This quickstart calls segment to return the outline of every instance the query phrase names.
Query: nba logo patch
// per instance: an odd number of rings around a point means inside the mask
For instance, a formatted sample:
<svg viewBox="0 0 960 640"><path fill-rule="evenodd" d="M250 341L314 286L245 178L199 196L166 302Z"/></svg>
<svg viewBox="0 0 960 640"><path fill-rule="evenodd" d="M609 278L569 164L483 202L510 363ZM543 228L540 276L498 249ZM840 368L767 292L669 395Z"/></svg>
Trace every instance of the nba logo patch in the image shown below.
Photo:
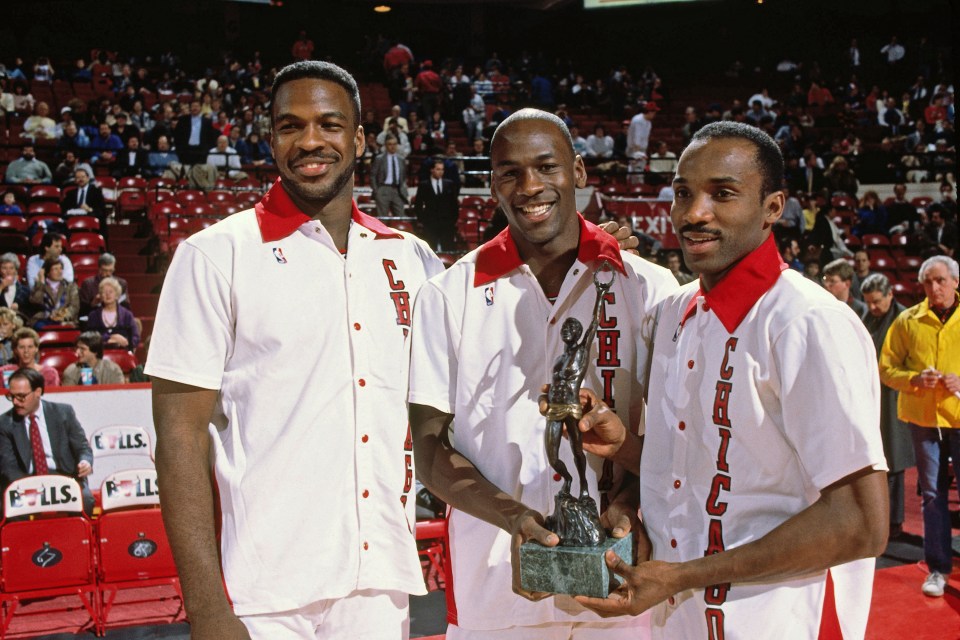
<svg viewBox="0 0 960 640"><path fill-rule="evenodd" d="M484 293L485 301L487 306L492 306L494 302L494 286L489 286L484 289Z"/></svg>
<svg viewBox="0 0 960 640"><path fill-rule="evenodd" d="M282 248L276 247L272 249L274 257L279 264L286 264L287 260L283 253Z"/></svg>

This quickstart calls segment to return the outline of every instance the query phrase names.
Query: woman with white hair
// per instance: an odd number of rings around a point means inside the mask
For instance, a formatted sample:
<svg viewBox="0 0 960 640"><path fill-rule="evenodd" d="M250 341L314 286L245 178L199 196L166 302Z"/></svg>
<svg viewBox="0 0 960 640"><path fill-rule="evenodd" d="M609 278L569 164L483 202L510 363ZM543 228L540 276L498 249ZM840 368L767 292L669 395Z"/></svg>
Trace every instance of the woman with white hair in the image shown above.
<svg viewBox="0 0 960 640"><path fill-rule="evenodd" d="M19 279L20 260L16 253L8 252L0 255L0 308L8 308L16 312L20 311L28 305L30 292L26 285Z"/></svg>
<svg viewBox="0 0 960 640"><path fill-rule="evenodd" d="M138 346L140 339L140 333L138 324L132 312L119 304L122 289L118 279L111 277L106 277L99 282L99 295L102 305L90 311L85 327L89 331L95 331L101 334L105 348L121 348L133 350Z"/></svg>

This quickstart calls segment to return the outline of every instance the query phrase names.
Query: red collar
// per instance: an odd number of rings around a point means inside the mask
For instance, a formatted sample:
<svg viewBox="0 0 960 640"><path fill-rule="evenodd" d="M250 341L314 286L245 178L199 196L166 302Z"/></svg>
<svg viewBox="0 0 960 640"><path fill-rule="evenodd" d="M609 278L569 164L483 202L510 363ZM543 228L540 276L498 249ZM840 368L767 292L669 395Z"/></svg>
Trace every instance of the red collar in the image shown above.
<svg viewBox="0 0 960 640"><path fill-rule="evenodd" d="M508 227L494 238L479 248L476 263L474 286L478 287L489 283L507 274L523 264L516 245ZM625 275L625 271L620 253L619 244L611 235L601 230L595 225L585 220L578 212L580 227L579 246L577 259L585 264L595 261L607 260Z"/></svg>
<svg viewBox="0 0 960 640"><path fill-rule="evenodd" d="M277 241L290 235L311 218L302 212L293 202L281 184L279 177L272 187L255 206L256 216L263 242ZM355 201L352 202L352 221L375 233L377 238L402 238L402 235L386 226L379 220L360 211Z"/></svg>
<svg viewBox="0 0 960 640"><path fill-rule="evenodd" d="M770 289L780 276L781 272L790 267L783 261L777 249L772 233L760 246L742 259L722 278L720 282L704 295L707 309L712 309L728 332L733 333L762 295ZM681 327L696 311L696 301L703 289L699 289L691 299L681 319Z"/></svg>

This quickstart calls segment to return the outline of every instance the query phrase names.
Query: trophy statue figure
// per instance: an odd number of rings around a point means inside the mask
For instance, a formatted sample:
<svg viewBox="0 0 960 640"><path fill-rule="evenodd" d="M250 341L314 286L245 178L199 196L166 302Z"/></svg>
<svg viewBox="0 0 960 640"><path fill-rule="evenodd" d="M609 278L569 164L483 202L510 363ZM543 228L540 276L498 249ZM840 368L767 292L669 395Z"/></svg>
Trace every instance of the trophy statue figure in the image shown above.
<svg viewBox="0 0 960 640"><path fill-rule="evenodd" d="M618 539L607 535L601 524L596 502L589 494L586 478L586 459L578 426L582 413L579 394L589 364L591 347L599 325L606 295L610 290L616 275L605 261L592 275L597 294L591 321L585 332L580 322L574 318L567 318L560 329L565 348L554 363L552 382L547 396L545 446L549 464L563 479L563 485L555 497L554 513L546 519L546 527L558 535L560 541L557 546L547 547L532 541L524 542L519 549L521 586L526 590L559 594L571 594L605 598L623 579L609 570L604 559L605 552L610 549L629 562L633 563L633 534ZM564 427L568 435L579 478L579 494L575 498L571 492L573 478L559 455ZM609 279L604 280L603 274L609 274Z"/></svg>
<svg viewBox="0 0 960 640"><path fill-rule="evenodd" d="M546 419L545 445L549 464L563 479L563 486L556 496L554 514L547 519L546 527L559 535L561 546L598 546L606 540L606 534L600 523L597 504L589 494L586 481L586 459L583 451L581 435L577 425L582 415L579 393L589 362L590 350L599 324L605 296L613 284L615 273L605 262L593 275L597 294L591 322L585 333L580 322L572 317L565 320L561 328L561 335L565 347L554 363L552 381L549 392ZM571 493L572 476L558 455L565 425L578 473L579 495L575 498ZM601 281L601 274L605 269L610 275L609 281Z"/></svg>

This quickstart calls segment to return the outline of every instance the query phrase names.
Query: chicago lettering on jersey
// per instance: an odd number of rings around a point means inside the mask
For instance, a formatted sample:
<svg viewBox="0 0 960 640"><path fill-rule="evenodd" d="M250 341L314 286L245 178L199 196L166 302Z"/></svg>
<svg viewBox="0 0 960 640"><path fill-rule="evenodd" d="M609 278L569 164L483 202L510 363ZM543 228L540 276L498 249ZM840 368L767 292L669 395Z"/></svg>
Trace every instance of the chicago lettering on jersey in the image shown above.
<svg viewBox="0 0 960 640"><path fill-rule="evenodd" d="M382 262L383 267L388 279L388 283L391 291L390 296L396 311L396 324L404 327L403 331L405 338L409 333L409 329L411 321L411 309L409 292L405 288L405 284L403 280L398 280L395 276L395 271L398 269L394 260L385 258Z"/></svg>
<svg viewBox="0 0 960 640"><path fill-rule="evenodd" d="M715 554L725 550L723 535L723 517L727 510L728 503L721 499L721 492L731 492L732 482L727 456L733 428L728 410L733 388L732 378L734 369L730 362L730 356L736 349L738 338L730 337L724 347L724 354L720 369L720 380L716 382L712 416L714 424L717 428L720 441L717 452L716 467L717 473L712 478L710 491L705 504L705 511L710 517L708 528L708 543L704 556ZM730 586L729 582L706 587L703 599L707 605L705 612L709 640L723 640L725 636L724 631L724 612L719 607L725 603Z"/></svg>
<svg viewBox="0 0 960 640"><path fill-rule="evenodd" d="M400 500L402 505L406 506L408 498L413 486L413 456L412 452L413 448L412 434L409 422L404 445L405 475L404 485Z"/></svg>
<svg viewBox="0 0 960 640"><path fill-rule="evenodd" d="M616 295L614 291L609 291L604 295L596 338L598 345L598 354L596 366L603 384L602 398L611 409L615 409L614 381L616 373L616 369L621 363L619 356L619 342L621 332L618 328L617 315L608 315L609 308L616 305ZM612 489L613 477L613 463L609 460L604 460L601 474L598 480L598 489L601 499L600 509L605 510L609 502L608 492Z"/></svg>

